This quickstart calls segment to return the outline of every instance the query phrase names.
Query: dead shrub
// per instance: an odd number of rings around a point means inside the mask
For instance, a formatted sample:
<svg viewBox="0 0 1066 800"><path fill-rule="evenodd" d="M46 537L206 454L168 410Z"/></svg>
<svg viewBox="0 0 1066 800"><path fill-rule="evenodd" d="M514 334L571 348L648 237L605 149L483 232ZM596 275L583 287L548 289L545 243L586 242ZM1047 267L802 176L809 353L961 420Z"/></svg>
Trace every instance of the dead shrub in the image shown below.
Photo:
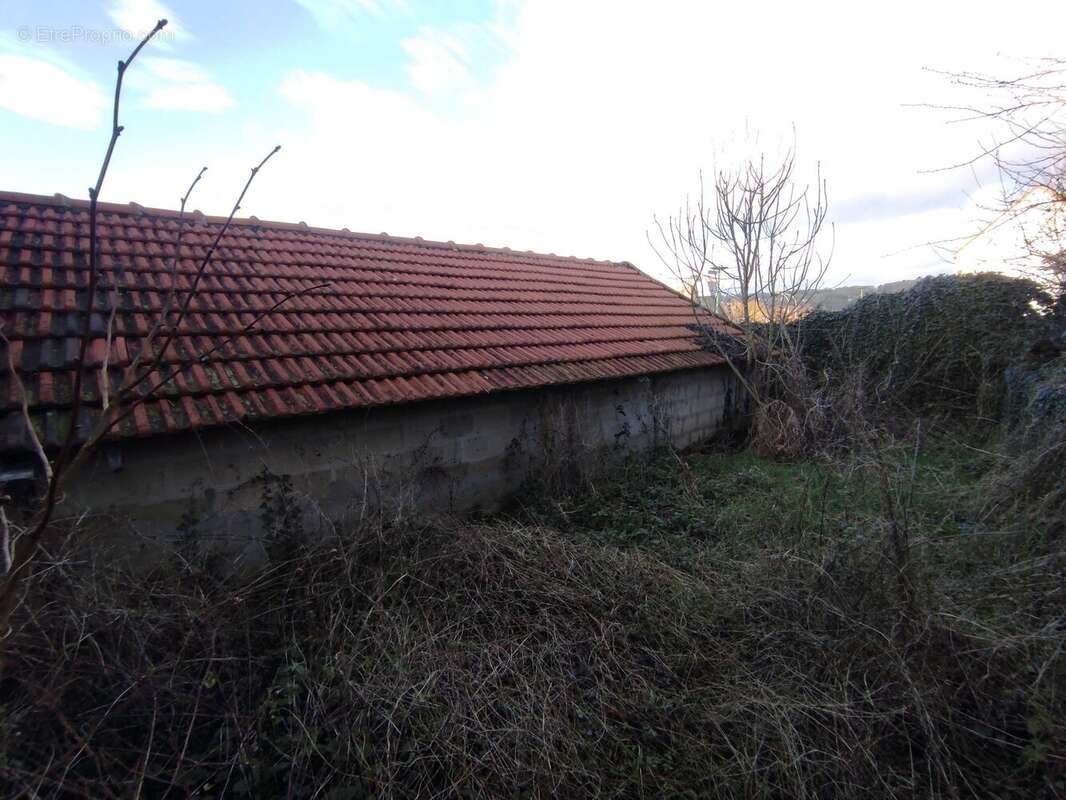
<svg viewBox="0 0 1066 800"><path fill-rule="evenodd" d="M807 443L802 424L796 411L787 403L777 398L757 406L752 419L751 446L758 452L770 456L793 458L803 453Z"/></svg>

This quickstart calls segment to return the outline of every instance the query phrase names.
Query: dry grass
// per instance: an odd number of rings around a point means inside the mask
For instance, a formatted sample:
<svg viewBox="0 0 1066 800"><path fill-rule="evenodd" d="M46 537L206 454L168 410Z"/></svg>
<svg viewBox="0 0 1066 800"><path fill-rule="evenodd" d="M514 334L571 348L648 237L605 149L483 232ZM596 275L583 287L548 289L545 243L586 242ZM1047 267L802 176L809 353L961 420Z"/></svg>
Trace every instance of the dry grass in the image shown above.
<svg viewBox="0 0 1066 800"><path fill-rule="evenodd" d="M1066 592L1061 554L1015 530L970 529L943 508L966 492L942 465L918 460L903 446L877 460L787 466L749 456L693 456L637 466L587 494L536 507L524 520L366 530L311 547L243 581L175 567L131 576L120 567L56 561L41 573L9 643L0 694L0 778L8 795L27 797L227 796L350 797L873 797L1053 796L1064 790L1063 625ZM906 536L909 597L901 596L891 519Z"/></svg>

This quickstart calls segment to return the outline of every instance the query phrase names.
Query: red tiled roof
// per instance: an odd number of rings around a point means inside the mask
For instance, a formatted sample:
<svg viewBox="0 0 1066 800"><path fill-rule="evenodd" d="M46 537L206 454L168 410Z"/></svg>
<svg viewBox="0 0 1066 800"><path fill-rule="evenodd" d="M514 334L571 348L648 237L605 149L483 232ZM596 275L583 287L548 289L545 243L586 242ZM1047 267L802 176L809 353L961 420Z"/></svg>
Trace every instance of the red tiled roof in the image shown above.
<svg viewBox="0 0 1066 800"><path fill-rule="evenodd" d="M115 436L140 436L227 423L652 373L718 364L721 358L700 348L692 329L693 311L687 300L628 264L363 234L251 219L234 220L219 246L166 358L168 365L190 365L115 432ZM0 192L0 318L47 442L56 443L68 415L87 275L88 202ZM116 383L158 312L169 287L178 225L178 212L100 203L99 214L101 287L116 287L119 295L109 361ZM181 260L173 279L184 293L223 219L185 214ZM100 405L100 366L105 355L109 289L99 289L84 387L88 407ZM2 353L0 377L0 431L12 432L18 399ZM291 292L304 291L265 315L250 332L245 330L251 321Z"/></svg>

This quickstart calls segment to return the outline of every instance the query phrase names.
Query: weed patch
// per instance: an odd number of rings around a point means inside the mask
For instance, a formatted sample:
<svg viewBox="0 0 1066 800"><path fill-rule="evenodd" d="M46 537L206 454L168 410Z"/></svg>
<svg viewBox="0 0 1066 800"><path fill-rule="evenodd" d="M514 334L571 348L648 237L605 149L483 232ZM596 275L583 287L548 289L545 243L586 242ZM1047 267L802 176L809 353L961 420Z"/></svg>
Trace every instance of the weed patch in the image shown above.
<svg viewBox="0 0 1066 800"><path fill-rule="evenodd" d="M989 471L979 453L936 441L889 446L862 458L782 463L743 453L695 453L632 463L576 496L535 499L510 517L447 525L370 528L315 545L295 543L258 576L219 578L190 567L131 573L117 566L56 558L35 576L35 590L10 637L0 694L0 779L11 796L442 797L645 797L1055 796L1064 792L1063 609L1066 604L1062 554L1007 521L983 516L974 499Z"/></svg>

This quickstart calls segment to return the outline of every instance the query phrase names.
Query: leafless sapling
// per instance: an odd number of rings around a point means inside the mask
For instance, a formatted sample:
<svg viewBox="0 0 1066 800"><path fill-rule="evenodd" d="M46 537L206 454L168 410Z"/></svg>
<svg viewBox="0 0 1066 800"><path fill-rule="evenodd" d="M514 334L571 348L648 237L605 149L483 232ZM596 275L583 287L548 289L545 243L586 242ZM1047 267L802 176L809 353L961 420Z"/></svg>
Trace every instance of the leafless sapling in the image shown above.
<svg viewBox="0 0 1066 800"><path fill-rule="evenodd" d="M716 168L709 188L701 172L697 196L687 198L676 214L655 221L655 236L649 233L649 242L665 265L690 293L697 322L704 330L704 341L728 360L758 410L780 400L782 389L795 380L796 343L788 325L809 307L827 272L832 249L823 247L823 234L833 232L827 220L828 190L819 168L812 183L804 183L797 177L795 148L790 148L779 160L761 154L745 159L739 166ZM724 316L740 328L741 337L722 336L701 323L705 309Z"/></svg>
<svg viewBox="0 0 1066 800"><path fill-rule="evenodd" d="M180 298L176 279L182 257L182 235L186 227L185 209L192 192L207 168L202 168L181 200L175 242L168 272L169 283L162 306L115 387L110 374L110 351L103 360L100 375L100 407L86 414L85 365L91 342L99 336L90 327L94 312L99 306L97 295L101 285L100 250L98 235L98 204L115 148L123 129L118 120L124 75L142 49L168 22L161 19L124 61L118 62L110 139L95 184L89 190L89 245L85 302L77 354L71 369L73 376L68 428L56 452L48 454L34 426L25 390L8 346L8 368L20 403L21 415L41 479L40 499L25 525L17 526L0 510L0 632L7 631L44 536L53 522L65 485L118 425L131 416L139 407L153 399L182 372L224 350L236 336L249 332L266 316L290 299L324 287L325 283L285 294L267 309L255 315L237 334L223 337L192 361L169 362L168 355L214 256L258 172L281 147L275 147L252 170L230 212L195 267L190 289ZM108 299L105 341L110 346L119 301L115 285L106 290Z"/></svg>

